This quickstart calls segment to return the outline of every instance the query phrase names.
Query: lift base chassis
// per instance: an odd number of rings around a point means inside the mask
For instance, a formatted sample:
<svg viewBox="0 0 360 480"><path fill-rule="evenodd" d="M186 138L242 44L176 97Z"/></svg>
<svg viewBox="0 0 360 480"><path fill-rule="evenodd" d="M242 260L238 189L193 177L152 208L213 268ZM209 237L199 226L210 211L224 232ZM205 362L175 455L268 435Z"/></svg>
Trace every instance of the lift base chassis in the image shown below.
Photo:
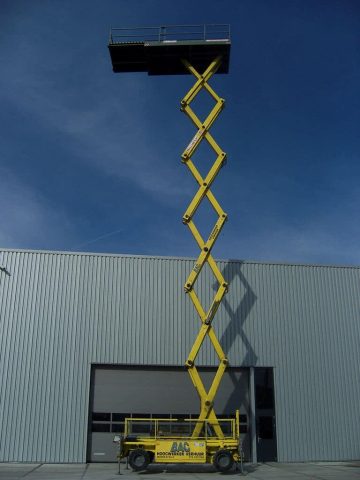
<svg viewBox="0 0 360 480"><path fill-rule="evenodd" d="M142 449L150 453L150 458L153 458L152 463L212 463L214 455L217 451L225 449L230 451L235 462L240 461L240 456L238 450L238 441L232 439L226 440L213 439L215 440L205 440L203 439L195 440L190 437L186 438L182 437L177 439L173 438L154 439L145 438L139 438L134 442L124 441L123 446L123 456L128 456L131 451L138 449Z"/></svg>
<svg viewBox="0 0 360 480"><path fill-rule="evenodd" d="M194 429L191 420L182 422L175 419L150 419L126 418L124 436L116 436L113 440L119 444L119 459L127 457L132 469L138 471L146 469L149 463L199 464L212 463L218 471L228 471L234 463L242 461L242 453L239 429L239 413L237 410L236 417L218 420L217 427L221 423L227 424L228 435L216 436L214 425L207 421L203 421L202 436L195 436L189 433Z"/></svg>

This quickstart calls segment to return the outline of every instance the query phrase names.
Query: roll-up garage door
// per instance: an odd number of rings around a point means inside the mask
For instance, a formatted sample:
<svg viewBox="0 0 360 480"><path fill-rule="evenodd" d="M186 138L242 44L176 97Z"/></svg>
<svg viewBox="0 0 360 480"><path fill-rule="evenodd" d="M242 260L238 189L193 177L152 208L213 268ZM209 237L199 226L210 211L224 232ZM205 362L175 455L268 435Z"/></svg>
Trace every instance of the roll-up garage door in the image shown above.
<svg viewBox="0 0 360 480"><path fill-rule="evenodd" d="M92 370L90 408L88 448L88 460L95 462L116 462L116 448L112 441L115 434L123 431L124 417L172 417L176 418L184 416L197 418L199 413L199 399L187 372L182 368L111 366L94 366ZM236 409L240 409L241 429L245 454L248 455L249 443L248 435L249 415L249 379L248 368L229 368L224 376L215 400L215 411L219 417L228 415L233 416ZM208 390L215 373L215 368L199 368L205 386Z"/></svg>

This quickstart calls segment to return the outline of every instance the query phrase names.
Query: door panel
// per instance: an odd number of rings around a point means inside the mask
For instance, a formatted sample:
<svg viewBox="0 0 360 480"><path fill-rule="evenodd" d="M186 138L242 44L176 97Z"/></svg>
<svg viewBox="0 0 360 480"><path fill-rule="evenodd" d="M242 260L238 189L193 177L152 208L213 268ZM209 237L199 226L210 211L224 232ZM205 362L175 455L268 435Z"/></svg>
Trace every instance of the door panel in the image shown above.
<svg viewBox="0 0 360 480"><path fill-rule="evenodd" d="M115 433L121 433L123 429L123 422L125 417L161 417L161 416L178 418L182 416L189 416L197 418L199 411L199 399L186 370L182 368L148 367L128 367L94 366L92 373L88 445L88 459L93 462L116 461L116 448L112 442ZM240 409L244 449L247 456L249 452L248 426L249 410L249 376L248 369L232 368L226 372L215 400L215 412L219 415L234 415L236 409ZM212 368L199 368L205 387L209 389L216 370Z"/></svg>
<svg viewBox="0 0 360 480"><path fill-rule="evenodd" d="M259 462L277 461L276 429L274 395L273 372L271 368L255 368L255 384L256 428L257 450L257 457Z"/></svg>

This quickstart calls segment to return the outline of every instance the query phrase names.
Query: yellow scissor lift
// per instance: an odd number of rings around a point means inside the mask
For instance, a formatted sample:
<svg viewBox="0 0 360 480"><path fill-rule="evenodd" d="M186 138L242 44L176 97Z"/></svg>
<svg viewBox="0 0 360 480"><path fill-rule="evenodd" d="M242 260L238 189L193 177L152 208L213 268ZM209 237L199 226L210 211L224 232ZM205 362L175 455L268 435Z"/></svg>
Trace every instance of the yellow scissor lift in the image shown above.
<svg viewBox="0 0 360 480"><path fill-rule="evenodd" d="M228 364L228 360L218 340L212 325L213 320L228 286L211 254L212 249L228 217L209 188L226 161L226 155L208 131L224 107L224 102L210 86L209 81L215 73L228 73L230 48L230 29L228 25L193 25L189 26L179 26L113 29L110 36L109 48L114 72L133 72L144 71L151 75L192 74L197 80L181 101L181 109L190 119L198 130L182 155L182 162L186 164L198 184L198 190L183 216L183 223L188 226L200 249L200 254L184 286L200 318L201 327L185 364L200 399L200 413L198 419L163 419L127 418L125 422L124 437L119 437L121 458L127 457L133 470L144 470L150 462L161 463L203 463L212 462L218 471L228 471L242 457L239 427L239 412L232 418L218 419L213 408L215 395ZM207 335L213 346L219 359L219 365L209 390L205 388L195 364L198 353ZM194 288L197 279L207 262L218 283L218 288L208 311L205 310ZM207 240L203 239L193 220L194 214L206 196L218 218ZM192 160L193 155L204 139L216 153L216 159L207 175L203 178ZM216 103L205 120L201 121L191 107L191 103L202 89L206 91Z"/></svg>

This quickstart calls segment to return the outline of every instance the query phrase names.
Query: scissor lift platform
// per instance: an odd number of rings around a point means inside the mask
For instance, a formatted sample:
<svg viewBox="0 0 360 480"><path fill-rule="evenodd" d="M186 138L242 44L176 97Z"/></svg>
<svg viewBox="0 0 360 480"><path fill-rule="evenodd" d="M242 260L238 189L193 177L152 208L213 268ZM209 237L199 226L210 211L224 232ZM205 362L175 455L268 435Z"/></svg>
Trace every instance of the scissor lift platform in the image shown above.
<svg viewBox="0 0 360 480"><path fill-rule="evenodd" d="M197 128L195 135L181 155L182 161L188 168L198 184L198 190L183 216L183 222L190 230L200 249L200 253L184 285L184 290L188 294L201 321L200 329L185 364L200 400L200 411L198 419L193 424L185 422L185 427L169 419L167 423L161 420L150 421L146 435L138 430L144 419L127 419L124 439L119 437L119 458L127 457L133 470L143 470L150 462L165 463L201 463L212 462L217 470L226 471L242 458L239 428L239 412L234 419L218 419L214 410L214 400L222 378L229 362L213 328L212 322L224 296L228 290L228 285L211 254L212 249L227 219L227 215L210 189L221 168L226 162L226 154L208 131L223 109L225 102L208 83L215 73L228 73L231 42L229 25L175 25L163 27L142 27L111 29L109 48L114 72L146 72L150 75L167 75L192 74L196 81L180 102L180 108ZM210 341L220 361L208 392L196 366L196 358L207 336ZM203 267L207 262L217 282L217 289L209 309L205 309L194 287ZM209 201L217 216L217 220L207 240L202 237L193 218L205 197ZM217 156L206 177L202 177L192 158L202 141L207 142ZM208 93L215 104L205 119L201 120L192 108L192 102L201 91Z"/></svg>
<svg viewBox="0 0 360 480"><path fill-rule="evenodd" d="M187 59L197 71L204 71L215 57L222 56L222 62L217 73L228 73L231 42L229 25L206 25L180 26L175 25L171 26L151 27L112 28L108 46L114 72L146 72L150 75L170 75L189 74L188 69L184 66L182 59Z"/></svg>

